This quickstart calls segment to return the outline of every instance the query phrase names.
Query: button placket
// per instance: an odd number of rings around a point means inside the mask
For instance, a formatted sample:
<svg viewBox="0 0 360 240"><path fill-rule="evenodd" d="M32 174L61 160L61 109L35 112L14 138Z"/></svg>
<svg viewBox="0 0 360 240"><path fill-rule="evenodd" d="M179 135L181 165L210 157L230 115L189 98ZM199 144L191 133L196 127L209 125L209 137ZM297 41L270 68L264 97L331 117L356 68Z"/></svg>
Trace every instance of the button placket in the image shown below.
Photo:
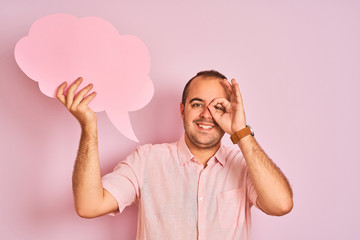
<svg viewBox="0 0 360 240"><path fill-rule="evenodd" d="M207 213L206 212L207 208L205 199L206 187L206 181L207 171L204 169L202 169L199 174L198 189L198 235L198 239L206 239L206 217Z"/></svg>

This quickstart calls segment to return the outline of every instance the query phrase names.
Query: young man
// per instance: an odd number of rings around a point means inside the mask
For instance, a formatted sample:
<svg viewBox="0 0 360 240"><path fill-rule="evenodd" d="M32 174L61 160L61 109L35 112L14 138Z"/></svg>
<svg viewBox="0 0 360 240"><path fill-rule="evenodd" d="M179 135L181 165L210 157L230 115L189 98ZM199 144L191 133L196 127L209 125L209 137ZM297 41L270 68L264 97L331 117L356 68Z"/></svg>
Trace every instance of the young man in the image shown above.
<svg viewBox="0 0 360 240"><path fill-rule="evenodd" d="M137 203L139 208L137 239L247 239L250 222L250 209L253 204L267 214L279 216L290 212L293 206L292 190L285 176L260 147L254 137L252 130L246 123L242 99L238 85L233 78L230 84L222 73L211 70L200 72L186 84L180 106L180 113L183 120L185 132L182 138L176 143L140 146L123 161L118 164L113 172L101 177L98 156L97 131L96 114L87 106L97 93L86 95L92 88L91 84L84 88L74 97L74 93L81 83L81 77L69 87L66 97L64 93L66 82L58 87L57 97L78 120L82 129L79 151L75 164L73 175L73 187L76 211L81 217L90 218L106 214L122 212L126 206ZM238 146L238 150L221 145L221 139L226 132Z"/></svg>

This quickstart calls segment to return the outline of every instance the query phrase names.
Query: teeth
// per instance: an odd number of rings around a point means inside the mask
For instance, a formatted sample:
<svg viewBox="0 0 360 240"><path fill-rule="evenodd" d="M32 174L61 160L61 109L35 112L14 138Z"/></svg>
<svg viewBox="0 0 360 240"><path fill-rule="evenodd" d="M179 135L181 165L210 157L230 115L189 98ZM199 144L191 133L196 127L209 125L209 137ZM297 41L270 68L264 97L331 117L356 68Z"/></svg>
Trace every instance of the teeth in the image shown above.
<svg viewBox="0 0 360 240"><path fill-rule="evenodd" d="M213 128L213 126L209 126L201 125L199 124L198 126L205 129L209 129Z"/></svg>

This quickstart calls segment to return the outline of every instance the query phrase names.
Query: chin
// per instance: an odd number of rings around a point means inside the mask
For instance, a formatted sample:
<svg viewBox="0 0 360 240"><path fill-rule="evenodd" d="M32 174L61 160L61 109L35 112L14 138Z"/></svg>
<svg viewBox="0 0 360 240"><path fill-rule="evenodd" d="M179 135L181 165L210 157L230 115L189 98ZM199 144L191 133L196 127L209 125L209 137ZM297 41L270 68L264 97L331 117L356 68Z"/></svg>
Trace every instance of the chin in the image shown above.
<svg viewBox="0 0 360 240"><path fill-rule="evenodd" d="M216 147L220 144L221 140L222 137L209 139L202 139L202 137L189 137L188 135L190 142L191 140L192 144L199 148L204 149L208 149Z"/></svg>
<svg viewBox="0 0 360 240"><path fill-rule="evenodd" d="M215 143L211 143L197 144L196 146L201 149L213 149L211 148L218 147L220 143L221 142L217 142Z"/></svg>

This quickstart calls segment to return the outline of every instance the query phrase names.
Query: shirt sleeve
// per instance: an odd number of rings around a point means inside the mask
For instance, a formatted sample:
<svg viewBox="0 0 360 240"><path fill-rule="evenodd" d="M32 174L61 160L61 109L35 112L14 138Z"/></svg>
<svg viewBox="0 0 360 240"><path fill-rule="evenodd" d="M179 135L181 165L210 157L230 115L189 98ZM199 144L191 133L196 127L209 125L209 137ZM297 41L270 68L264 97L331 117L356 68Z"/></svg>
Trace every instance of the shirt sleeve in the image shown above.
<svg viewBox="0 0 360 240"><path fill-rule="evenodd" d="M103 176L102 179L103 188L105 189L113 195L117 202L119 207L118 211L112 213L109 215L115 215L122 212L125 208L133 203L137 203L139 199L140 193L140 187L142 176L142 163L143 159L141 156L141 150L139 146L134 152L129 155L115 167L113 171Z"/></svg>
<svg viewBox="0 0 360 240"><path fill-rule="evenodd" d="M252 181L250 177L250 175L248 171L246 166L246 178L247 192L250 203L256 207L259 208L256 203L257 199L258 196Z"/></svg>

